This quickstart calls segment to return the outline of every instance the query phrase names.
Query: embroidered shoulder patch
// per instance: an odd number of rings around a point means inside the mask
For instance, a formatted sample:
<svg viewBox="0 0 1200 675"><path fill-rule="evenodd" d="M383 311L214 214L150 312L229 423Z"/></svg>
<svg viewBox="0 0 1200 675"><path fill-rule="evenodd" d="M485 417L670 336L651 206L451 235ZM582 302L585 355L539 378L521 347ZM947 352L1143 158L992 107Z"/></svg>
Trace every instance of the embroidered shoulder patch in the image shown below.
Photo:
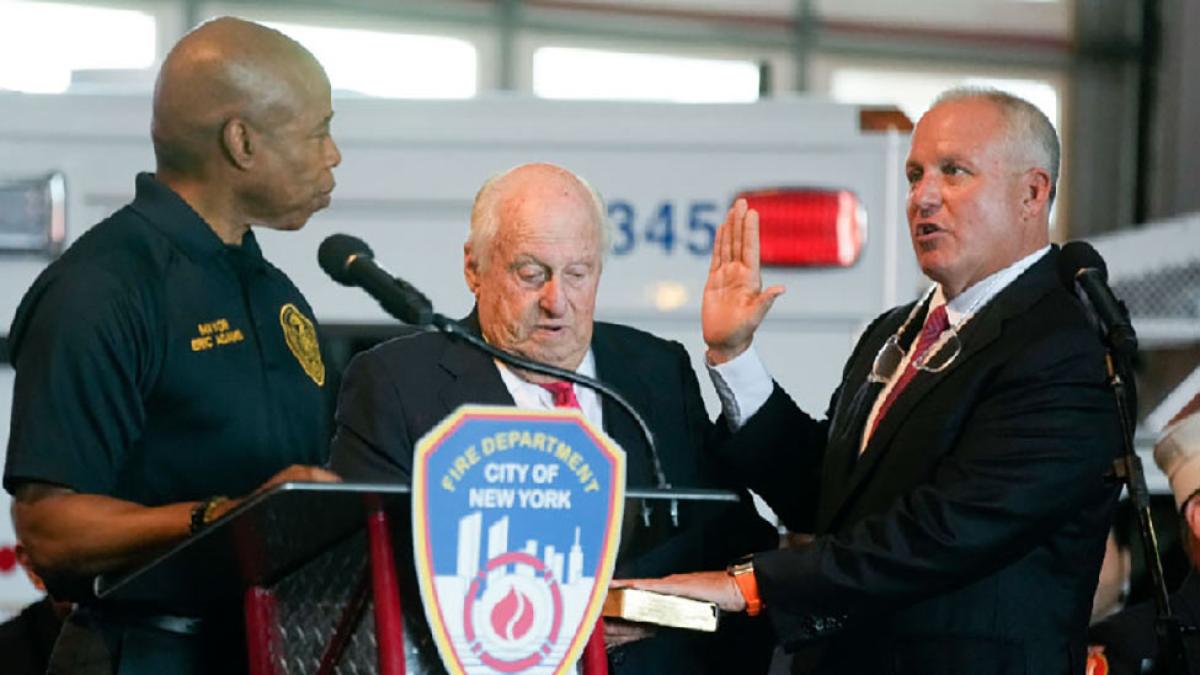
<svg viewBox="0 0 1200 675"><path fill-rule="evenodd" d="M325 369L321 356L314 324L295 305L288 303L281 307L279 319L287 346L303 368L306 374L319 386L323 386L325 379Z"/></svg>

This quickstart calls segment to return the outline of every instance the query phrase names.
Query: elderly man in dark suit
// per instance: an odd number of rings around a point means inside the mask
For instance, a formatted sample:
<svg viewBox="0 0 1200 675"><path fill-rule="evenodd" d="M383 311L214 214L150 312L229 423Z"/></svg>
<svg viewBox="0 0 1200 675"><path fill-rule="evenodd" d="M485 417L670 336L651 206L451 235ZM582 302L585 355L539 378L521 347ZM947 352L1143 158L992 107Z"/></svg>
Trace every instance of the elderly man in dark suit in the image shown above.
<svg viewBox="0 0 1200 675"><path fill-rule="evenodd" d="M704 333L728 424L739 443L727 446L726 458L745 484L760 492L791 528L817 535L809 546L761 553L722 572L678 576L642 585L716 600L728 611L763 609L785 646L798 650L797 669L826 673L909 673L925 675L973 673L1084 673L1086 624L1118 485L1106 478L1121 441L1117 415L1106 381L1105 353L1078 300L1058 282L1058 251L1048 243L1048 217L1059 162L1057 136L1045 116L1024 100L996 91L954 90L943 95L916 126L906 166L910 235L920 268L936 283L920 301L888 311L868 326L849 359L824 420L810 417L771 381L749 345L755 329L781 288L760 289L756 215L739 202L721 228L705 293Z"/></svg>
<svg viewBox="0 0 1200 675"><path fill-rule="evenodd" d="M479 192L472 213L470 234L464 248L464 273L477 307L464 322L498 348L603 380L625 396L646 419L655 436L666 476L675 486L720 487L724 483L708 450L714 429L704 409L696 379L683 346L629 327L592 321L596 295L609 235L602 200L585 182L565 169L545 163L519 166L488 181ZM507 368L474 349L438 333L417 333L399 337L356 357L346 371L339 400L331 466L348 480L410 481L411 457L418 440L458 406L468 403L508 405L537 409L555 406L544 376ZM730 557L773 545L778 538L747 502L731 506L705 507L682 505L678 528L660 511L649 528L634 524L637 509L628 509L615 573L629 577L718 568ZM763 672L770 653L770 638L734 620L715 640L681 631L660 630L654 638L629 641L642 634L628 625L607 627L613 673L692 673ZM581 410L626 450L629 486L652 486L654 482L646 447L634 422L619 408L583 387L572 388Z"/></svg>

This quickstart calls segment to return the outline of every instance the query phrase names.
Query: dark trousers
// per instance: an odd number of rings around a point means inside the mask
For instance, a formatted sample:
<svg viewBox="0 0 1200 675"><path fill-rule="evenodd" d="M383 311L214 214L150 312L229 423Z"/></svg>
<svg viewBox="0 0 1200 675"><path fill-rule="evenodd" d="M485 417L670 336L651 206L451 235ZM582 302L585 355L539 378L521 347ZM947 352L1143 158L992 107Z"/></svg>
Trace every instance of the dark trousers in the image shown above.
<svg viewBox="0 0 1200 675"><path fill-rule="evenodd" d="M246 658L240 620L226 625L211 620L203 622L164 621L162 617L127 612L116 614L82 608L75 611L65 622L50 659L48 675L201 675L216 673L237 675L246 671Z"/></svg>

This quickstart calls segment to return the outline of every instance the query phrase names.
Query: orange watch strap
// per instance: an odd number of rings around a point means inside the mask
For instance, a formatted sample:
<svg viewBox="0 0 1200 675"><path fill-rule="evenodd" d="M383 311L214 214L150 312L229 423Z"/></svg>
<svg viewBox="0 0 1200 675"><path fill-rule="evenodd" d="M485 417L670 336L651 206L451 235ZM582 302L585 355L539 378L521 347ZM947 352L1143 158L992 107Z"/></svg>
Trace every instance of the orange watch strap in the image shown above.
<svg viewBox="0 0 1200 675"><path fill-rule="evenodd" d="M757 581L753 568L749 567L748 569L742 570L738 570L732 574L734 580L737 586L746 603L746 613L750 616L756 616L761 612L763 604L759 594Z"/></svg>

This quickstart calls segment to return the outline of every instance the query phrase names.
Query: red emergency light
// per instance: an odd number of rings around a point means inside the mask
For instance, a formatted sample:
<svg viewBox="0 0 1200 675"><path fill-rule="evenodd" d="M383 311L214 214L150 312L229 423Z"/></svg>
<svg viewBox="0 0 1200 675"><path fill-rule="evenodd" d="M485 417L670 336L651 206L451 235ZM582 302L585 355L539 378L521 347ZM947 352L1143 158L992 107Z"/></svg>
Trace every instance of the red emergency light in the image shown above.
<svg viewBox="0 0 1200 675"><path fill-rule="evenodd" d="M858 259L866 237L866 212L855 194L847 190L799 188L776 188L743 192L737 197L746 199L749 206L758 212L760 225L760 256L763 265L789 267L837 266L848 267Z"/></svg>

